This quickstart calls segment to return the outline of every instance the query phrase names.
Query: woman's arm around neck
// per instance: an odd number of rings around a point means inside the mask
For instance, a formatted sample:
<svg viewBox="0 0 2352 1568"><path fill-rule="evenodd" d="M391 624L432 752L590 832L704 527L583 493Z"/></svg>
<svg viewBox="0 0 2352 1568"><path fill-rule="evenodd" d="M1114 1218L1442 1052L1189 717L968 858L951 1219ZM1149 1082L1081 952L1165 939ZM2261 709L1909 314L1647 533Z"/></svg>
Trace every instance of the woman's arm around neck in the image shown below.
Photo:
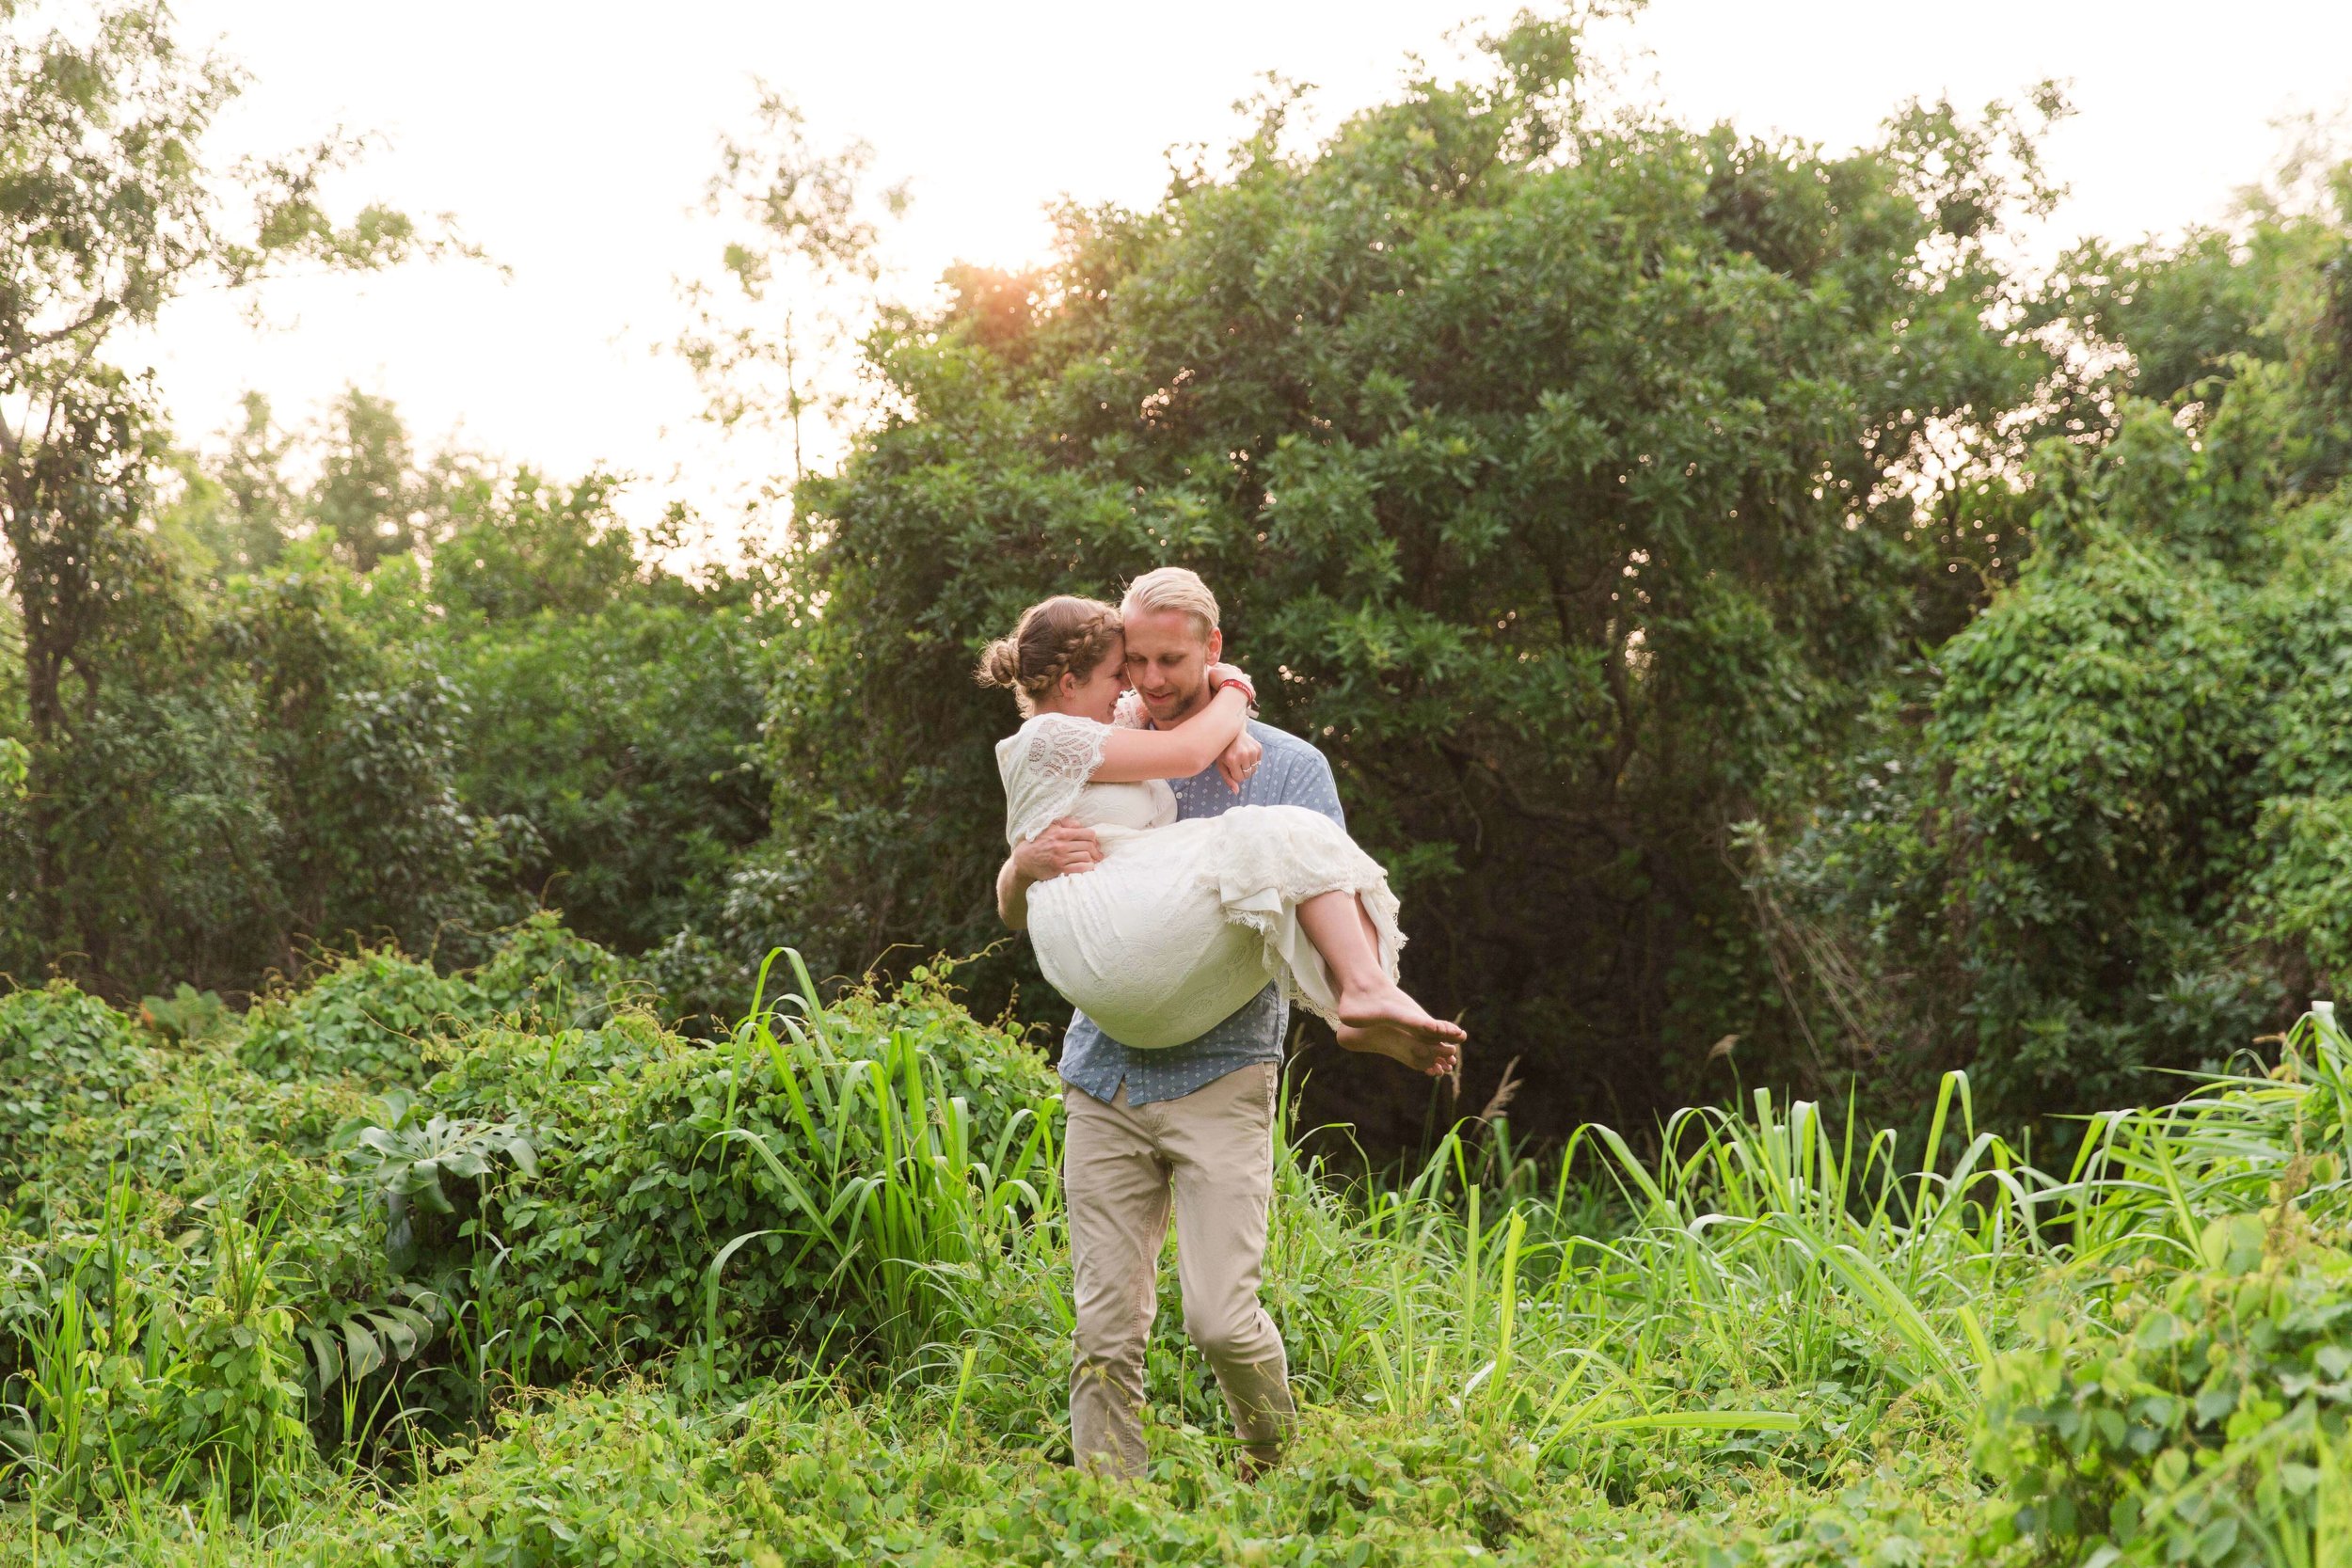
<svg viewBox="0 0 2352 1568"><path fill-rule="evenodd" d="M1234 686L1221 687L1204 707L1169 730L1114 729L1105 741L1102 761L1090 777L1097 783L1131 783L1155 779L1171 780L1190 778L1211 766L1246 728L1248 704L1244 689Z"/></svg>

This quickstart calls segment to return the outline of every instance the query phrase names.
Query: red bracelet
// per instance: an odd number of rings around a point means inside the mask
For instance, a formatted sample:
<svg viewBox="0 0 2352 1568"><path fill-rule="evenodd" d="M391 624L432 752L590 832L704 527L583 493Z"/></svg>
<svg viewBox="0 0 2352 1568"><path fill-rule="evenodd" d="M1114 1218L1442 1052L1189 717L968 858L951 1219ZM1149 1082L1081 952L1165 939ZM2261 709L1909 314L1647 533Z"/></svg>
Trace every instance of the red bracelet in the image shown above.
<svg viewBox="0 0 2352 1568"><path fill-rule="evenodd" d="M1258 705L1253 685L1245 677L1226 676L1217 685L1218 690L1230 687L1242 690L1245 695L1247 707L1254 711Z"/></svg>

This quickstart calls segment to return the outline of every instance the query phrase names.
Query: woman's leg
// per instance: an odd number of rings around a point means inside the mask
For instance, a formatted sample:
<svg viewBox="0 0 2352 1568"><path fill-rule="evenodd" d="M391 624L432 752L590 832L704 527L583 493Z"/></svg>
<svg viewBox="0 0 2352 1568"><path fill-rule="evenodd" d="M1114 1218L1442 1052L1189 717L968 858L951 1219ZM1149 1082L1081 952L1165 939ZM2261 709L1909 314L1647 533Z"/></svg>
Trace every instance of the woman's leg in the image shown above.
<svg viewBox="0 0 2352 1568"><path fill-rule="evenodd" d="M1380 960L1375 927L1355 893L1336 890L1306 900L1296 906L1300 926L1325 960L1337 990L1342 1043L1351 1049L1382 1053L1433 1075L1450 1069L1465 1034L1458 1026L1432 1017L1388 976Z"/></svg>

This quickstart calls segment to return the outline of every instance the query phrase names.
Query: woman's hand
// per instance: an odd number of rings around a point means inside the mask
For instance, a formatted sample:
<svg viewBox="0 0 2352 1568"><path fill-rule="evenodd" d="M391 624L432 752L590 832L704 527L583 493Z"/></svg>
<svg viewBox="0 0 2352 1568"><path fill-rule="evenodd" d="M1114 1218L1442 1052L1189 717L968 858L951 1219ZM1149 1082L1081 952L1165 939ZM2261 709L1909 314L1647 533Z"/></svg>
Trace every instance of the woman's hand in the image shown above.
<svg viewBox="0 0 2352 1568"><path fill-rule="evenodd" d="M1227 663L1219 663L1208 667L1207 679L1213 692L1229 686L1234 687L1243 692L1249 707L1254 711L1257 705L1254 685L1247 674L1239 667Z"/></svg>
<svg viewBox="0 0 2352 1568"><path fill-rule="evenodd" d="M1245 673L1231 665L1210 666L1211 701L1170 728L1137 731L1113 726L1104 739L1101 759L1090 777L1096 783L1129 783L1153 779L1172 780L1190 779L1223 762L1226 752L1247 736L1248 717L1256 698ZM1223 700L1229 690L1239 700L1230 703Z"/></svg>
<svg viewBox="0 0 2352 1568"><path fill-rule="evenodd" d="M1263 746L1245 730L1218 757L1216 767L1230 788L1237 794L1259 766L1263 755Z"/></svg>

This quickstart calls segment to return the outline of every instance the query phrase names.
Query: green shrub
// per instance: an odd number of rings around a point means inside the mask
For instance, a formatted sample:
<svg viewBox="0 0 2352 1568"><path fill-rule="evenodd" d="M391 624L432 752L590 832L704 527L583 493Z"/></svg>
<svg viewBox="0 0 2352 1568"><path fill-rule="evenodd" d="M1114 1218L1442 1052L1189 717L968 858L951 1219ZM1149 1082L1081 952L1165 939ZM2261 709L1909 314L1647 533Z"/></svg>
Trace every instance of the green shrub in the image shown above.
<svg viewBox="0 0 2352 1568"><path fill-rule="evenodd" d="M344 1076L374 1088L416 1086L431 1074L432 1042L451 1040L500 1018L528 1030L570 1028L607 1019L629 986L629 966L616 956L566 929L557 915L542 911L501 934L498 946L479 970L446 974L389 946L364 950L345 958L303 989L283 990L255 1006L238 1053L246 1068L276 1081Z"/></svg>
<svg viewBox="0 0 2352 1568"><path fill-rule="evenodd" d="M130 1088L151 1078L155 1071L153 1053L140 1044L128 1018L59 979L40 990L20 990L0 997L0 1194L11 1193L60 1128L74 1119L122 1102Z"/></svg>
<svg viewBox="0 0 2352 1568"><path fill-rule="evenodd" d="M507 932L490 958L471 975L482 1010L526 1024L556 1028L583 1027L611 1018L617 1001L628 993L632 981L632 966L616 955L568 929L557 913L541 911Z"/></svg>
<svg viewBox="0 0 2352 1568"><path fill-rule="evenodd" d="M2200 1236L2200 1267L2179 1271L2146 1262L2120 1275L2092 1321L2065 1310L2047 1309L2025 1347L2002 1356L1990 1370L1979 1458L2005 1492L1982 1533L1989 1547L2015 1543L2042 1560L2196 1563L2204 1568L2314 1561L2314 1534L2352 1536L2352 1254L2300 1238L2292 1212L2214 1219Z"/></svg>
<svg viewBox="0 0 2352 1568"><path fill-rule="evenodd" d="M353 954L302 990L272 996L255 1006L238 1053L243 1064L262 1076L282 1081L302 1078L346 1076L378 1086L417 1083L425 1076L422 1050L426 1040L458 1032L484 1011L477 990L463 976L447 976L389 946Z"/></svg>
<svg viewBox="0 0 2352 1568"><path fill-rule="evenodd" d="M476 1119L421 1118L410 1097L397 1090L384 1102L392 1112L387 1123L359 1130L350 1146L350 1162L360 1169L364 1182L383 1202L387 1222L386 1253L394 1267L405 1272L415 1265L422 1239L437 1219L454 1219L465 1194L461 1186L454 1201L449 1184L487 1178L503 1162L526 1178L537 1174L535 1152L527 1129L513 1120L495 1124ZM450 1238L446 1232L437 1238L444 1245Z"/></svg>
<svg viewBox="0 0 2352 1568"><path fill-rule="evenodd" d="M233 1037L242 1022L215 990L199 990L184 981L177 984L171 996L151 995L143 998L138 1012L139 1022L165 1039L175 1042L199 1042Z"/></svg>
<svg viewBox="0 0 2352 1568"><path fill-rule="evenodd" d="M273 1253L248 1227L232 1217L225 1220L215 1237L216 1276L209 1292L196 1299L187 1314L172 1324L172 1375L160 1382L178 1398L154 1402L152 1438L138 1445L151 1466L156 1457L186 1455L198 1475L213 1473L242 1492L282 1471L300 1468L312 1454L310 1434L304 1424L303 1360L294 1341L294 1318L272 1272Z"/></svg>
<svg viewBox="0 0 2352 1568"><path fill-rule="evenodd" d="M1030 1176L1052 1167L1058 1089L1041 1055L1015 1034L974 1021L930 970L894 992L861 991L790 1022L766 1013L718 1044L693 1044L637 1018L547 1037L493 1029L475 1036L459 1060L428 1085L419 1108L454 1123L527 1126L539 1165L484 1178L479 1212L465 1215L441 1255L425 1252L419 1268L471 1267L485 1317L536 1348L517 1376L564 1376L616 1369L710 1335L733 1356L764 1366L790 1346L843 1345L882 1332L920 1338L961 1277L968 1280L1052 1191Z"/></svg>
<svg viewBox="0 0 2352 1568"><path fill-rule="evenodd" d="M750 1549L724 1502L732 1482L726 1448L660 1395L633 1389L569 1391L515 1431L482 1446L463 1468L423 1489L372 1555L351 1548L328 1560L408 1564L528 1564L535 1568L613 1563L768 1560Z"/></svg>

